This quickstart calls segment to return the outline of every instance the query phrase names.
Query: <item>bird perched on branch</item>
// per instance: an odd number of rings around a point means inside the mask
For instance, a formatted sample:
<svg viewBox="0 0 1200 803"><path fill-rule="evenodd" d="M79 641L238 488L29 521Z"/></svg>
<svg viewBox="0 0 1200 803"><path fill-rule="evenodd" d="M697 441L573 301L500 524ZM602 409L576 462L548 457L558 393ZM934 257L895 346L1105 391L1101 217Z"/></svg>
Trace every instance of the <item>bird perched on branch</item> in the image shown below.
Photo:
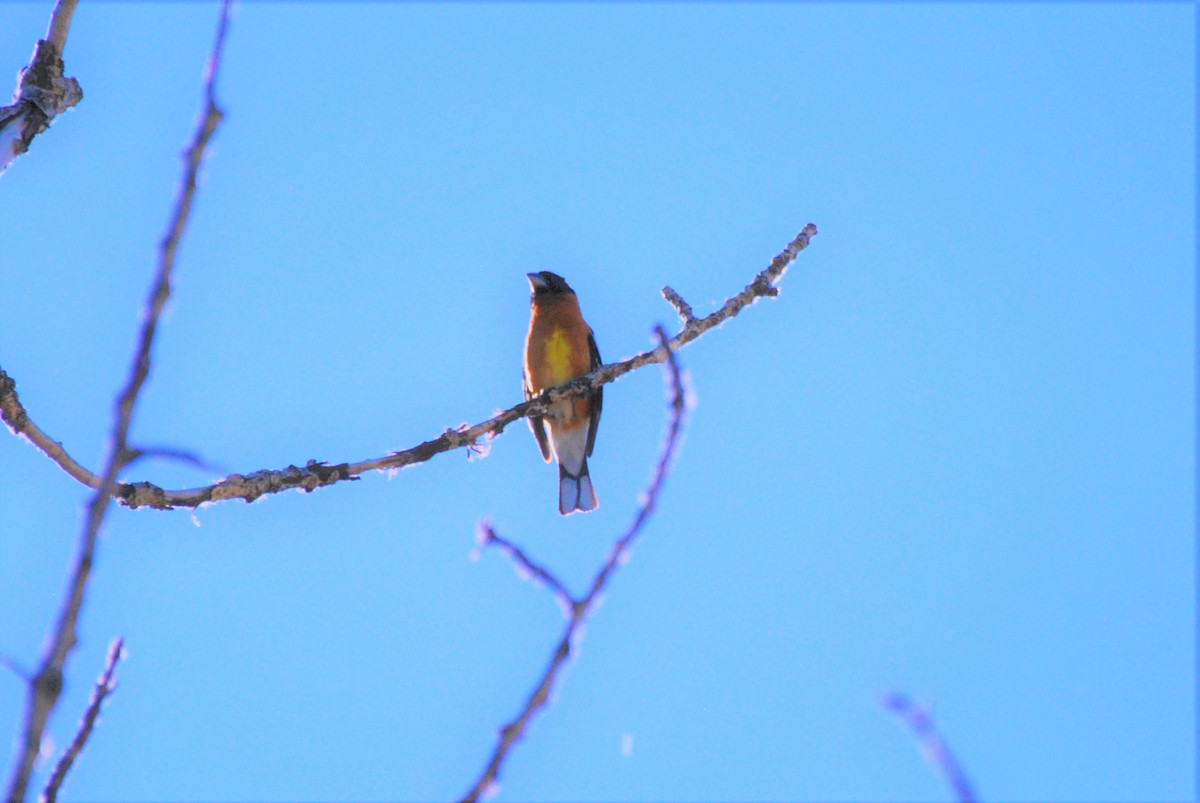
<svg viewBox="0 0 1200 803"><path fill-rule="evenodd" d="M548 271L527 274L531 289L531 318L525 346L523 387L525 400L532 399L546 390L588 373L602 364L592 331L582 316L576 294L562 277ZM587 458L592 454L602 406L602 388L587 395L556 402L545 416L529 416L529 424L545 461L550 462L552 452L559 465L559 512L563 515L594 510L598 504L589 474Z"/></svg>

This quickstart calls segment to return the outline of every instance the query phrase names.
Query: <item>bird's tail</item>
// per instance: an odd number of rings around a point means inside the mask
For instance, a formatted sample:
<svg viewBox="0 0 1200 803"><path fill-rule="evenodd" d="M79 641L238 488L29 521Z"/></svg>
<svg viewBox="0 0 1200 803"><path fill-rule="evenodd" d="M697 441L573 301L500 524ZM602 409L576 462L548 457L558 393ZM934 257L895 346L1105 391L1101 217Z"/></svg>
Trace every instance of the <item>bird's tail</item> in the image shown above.
<svg viewBox="0 0 1200 803"><path fill-rule="evenodd" d="M595 510L598 506L598 502L592 486L586 459L583 460L578 476L571 475L560 465L559 511L563 515L569 515L577 511L584 512Z"/></svg>

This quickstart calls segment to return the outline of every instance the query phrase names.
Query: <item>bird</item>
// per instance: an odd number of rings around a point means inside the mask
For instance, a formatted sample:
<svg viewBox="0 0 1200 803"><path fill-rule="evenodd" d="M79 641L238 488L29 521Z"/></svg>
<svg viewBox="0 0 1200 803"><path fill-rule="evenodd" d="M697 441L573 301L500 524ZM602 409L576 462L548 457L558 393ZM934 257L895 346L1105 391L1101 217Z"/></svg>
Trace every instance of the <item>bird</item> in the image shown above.
<svg viewBox="0 0 1200 803"><path fill-rule="evenodd" d="M525 345L523 380L524 397L527 401L556 386L589 373L603 364L592 331L582 316L577 295L563 277L549 271L526 274L531 290L531 317ZM602 408L602 389L598 388L587 395L555 402L544 416L529 416L528 421L544 460L548 463L553 455L559 466L559 514L564 515L595 510L599 505L590 477L587 459L592 455Z"/></svg>

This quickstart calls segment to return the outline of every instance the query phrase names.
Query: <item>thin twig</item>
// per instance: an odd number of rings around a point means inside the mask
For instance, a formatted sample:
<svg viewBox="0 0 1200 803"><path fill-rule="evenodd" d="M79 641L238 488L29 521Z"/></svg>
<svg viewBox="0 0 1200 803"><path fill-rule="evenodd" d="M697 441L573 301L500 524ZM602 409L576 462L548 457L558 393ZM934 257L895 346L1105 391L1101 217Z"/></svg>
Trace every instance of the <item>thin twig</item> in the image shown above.
<svg viewBox="0 0 1200 803"><path fill-rule="evenodd" d="M356 478L369 471L399 468L427 461L443 452L476 446L483 440L494 438L513 422L530 415L544 415L555 402L586 394L632 371L666 359L657 347L620 362L603 366L589 374L549 390L534 399L517 404L480 423L447 430L439 436L411 448L358 462L330 464L324 461L310 460L303 466L290 465L281 469L264 469L248 474L231 474L211 486L169 491L149 482L118 483L115 494L119 503L132 508L148 507L158 509L195 508L208 503L238 498L250 502L260 497L292 489L311 490ZM760 298L777 296L776 285L790 264L818 231L811 222L749 285L708 316L690 319L668 342L673 353L731 317ZM16 399L14 382L0 371L0 412L12 430L25 435L74 478L91 487L98 487L100 479L69 458L59 444L36 428Z"/></svg>
<svg viewBox="0 0 1200 803"><path fill-rule="evenodd" d="M538 711L548 703L551 689L570 655L579 633L607 583L652 514L674 457L684 417L685 395L678 364L669 340L661 327L657 327L659 362L665 361L671 389L670 422L655 471L644 497L644 501L626 532L614 542L608 558L594 578L588 594L574 605L572 614L541 678L519 714L501 729L497 743L489 760L478 779L462 800L466 803L471 803L489 795L495 789L503 763L523 734Z"/></svg>
<svg viewBox="0 0 1200 803"><path fill-rule="evenodd" d="M0 666L10 671L16 676L27 683L31 681L29 673L17 664L13 659L6 655L0 654Z"/></svg>
<svg viewBox="0 0 1200 803"><path fill-rule="evenodd" d="M185 152L183 181L167 235L163 240L155 282L146 305L142 327L127 383L118 399L105 467L99 486L89 504L78 553L59 618L29 692L23 736L19 746L8 794L10 803L24 800L45 727L61 693L64 666L77 641L76 629L93 563L98 533L116 486L116 476L128 459L127 438L137 398L150 372L152 345L159 317L170 292L170 276L175 260L175 252L186 223L196 185L196 176L206 148L222 116L214 103L214 83L225 36L230 0L223 0L216 37L210 57L205 89L205 107L191 147Z"/></svg>
<svg viewBox="0 0 1200 803"><path fill-rule="evenodd" d="M576 607L577 603L561 581L546 569L532 560L516 545L496 533L491 524L483 521L479 528L482 548L494 545L510 559L514 562L520 571L533 577L548 586L555 595L564 611L564 616L571 617Z"/></svg>
<svg viewBox="0 0 1200 803"><path fill-rule="evenodd" d="M156 458L177 461L202 470L213 470L211 466L198 455L190 451L168 447L146 447L129 449L129 463L146 458Z"/></svg>
<svg viewBox="0 0 1200 803"><path fill-rule="evenodd" d="M65 50L65 45L71 21L79 0L59 0L55 5L47 33L46 40L53 45L61 58Z"/></svg>
<svg viewBox="0 0 1200 803"><path fill-rule="evenodd" d="M891 711L913 732L924 755L943 777L960 803L974 803L975 798L972 786L965 772L934 725L931 714L925 707L914 704L906 694L892 691L883 701L884 707Z"/></svg>
<svg viewBox="0 0 1200 803"><path fill-rule="evenodd" d="M695 320L693 309L674 289L669 286L664 286L660 292L663 296L675 309L680 318L681 322L686 326Z"/></svg>
<svg viewBox="0 0 1200 803"><path fill-rule="evenodd" d="M74 738L52 772L40 799L44 803L55 803L60 788L67 774L89 738L94 726L105 698L115 689L114 675L117 664L123 656L123 637L118 637L110 645L104 670L98 680Z"/></svg>

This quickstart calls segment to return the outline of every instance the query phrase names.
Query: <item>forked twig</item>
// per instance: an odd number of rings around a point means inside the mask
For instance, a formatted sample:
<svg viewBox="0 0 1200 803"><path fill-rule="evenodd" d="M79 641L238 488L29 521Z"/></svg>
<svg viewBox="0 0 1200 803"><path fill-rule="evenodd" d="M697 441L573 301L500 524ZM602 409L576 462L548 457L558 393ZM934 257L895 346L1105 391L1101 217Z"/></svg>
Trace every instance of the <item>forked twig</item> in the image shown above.
<svg viewBox="0 0 1200 803"><path fill-rule="evenodd" d="M191 146L184 154L183 181L167 233L162 242L155 281L147 303L141 331L127 382L118 399L105 467L89 505L77 555L59 617L38 670L30 682L24 726L8 791L8 801L13 802L24 800L46 725L61 693L65 663L77 641L76 629L93 563L99 530L117 485L116 476L129 457L127 442L135 404L150 371L152 346L161 312L170 294L170 279L177 247L186 225L196 186L196 177L209 142L222 116L215 104L214 85L224 44L230 7L230 0L223 0L214 44L210 55L205 84L205 107Z"/></svg>
<svg viewBox="0 0 1200 803"><path fill-rule="evenodd" d="M575 640L610 578L653 513L677 448L685 410L685 394L679 367L668 337L661 327L655 327L661 344L655 351L660 352L669 378L671 391L670 422L656 467L642 504L628 529L613 545L606 561L594 578L586 596L572 605L568 621L543 675L518 715L501 728L497 743L489 760L476 782L462 799L464 803L471 803L489 795L495 789L503 763L538 711L547 704L555 681L570 655ZM554 579L553 585L570 599L561 583ZM523 565L531 565L526 558Z"/></svg>

